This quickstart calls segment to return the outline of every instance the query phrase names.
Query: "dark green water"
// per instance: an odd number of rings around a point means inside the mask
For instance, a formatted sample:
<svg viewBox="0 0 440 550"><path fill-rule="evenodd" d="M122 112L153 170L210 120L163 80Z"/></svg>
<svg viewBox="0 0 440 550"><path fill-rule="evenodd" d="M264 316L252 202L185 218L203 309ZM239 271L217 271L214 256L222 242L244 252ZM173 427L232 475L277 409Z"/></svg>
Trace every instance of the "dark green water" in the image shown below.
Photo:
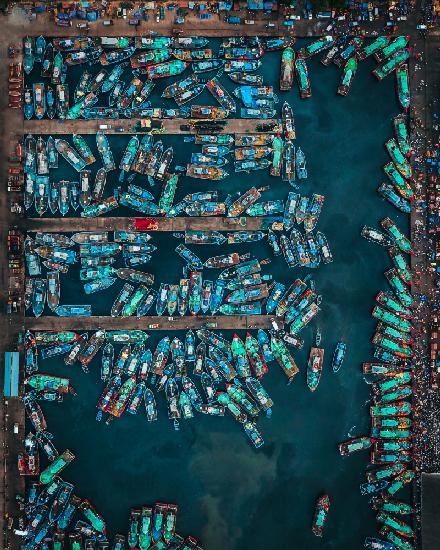
<svg viewBox="0 0 440 550"><path fill-rule="evenodd" d="M231 417L217 418L198 416L181 424L181 431L176 433L167 417L164 398L158 397L159 421L149 426L140 410L138 416L127 415L107 426L95 422L95 404L102 388L99 378L100 357L93 362L89 376L82 373L78 367L68 369L60 359L46 362L42 370L69 375L79 395L67 398L62 405L46 404L44 409L58 448L70 447L78 456L65 472L65 478L75 483L77 494L89 498L108 521L110 534L126 531L129 508L162 500L179 504L178 532L197 534L209 550L348 549L360 548L364 537L375 532L375 523L366 498L360 495L358 485L365 480L364 471L369 456L363 454L341 459L336 443L368 430L368 389L360 370L361 362L372 356L369 340L375 326L370 314L375 294L386 285L382 273L389 264L385 250L360 238L360 228L365 224L375 226L384 215L390 215L405 229L406 219L377 196L376 189L384 177L381 168L388 158L382 143L392 134L391 117L398 113L393 78L379 84L370 73L370 62L362 63L347 99L335 95L340 72L333 67L324 69L316 59L309 62L313 94L312 99L300 102L296 88L280 97L279 107L286 98L295 110L298 143L307 156L309 177L300 187L302 194L321 193L327 198L317 227L327 234L335 261L312 273L319 293L323 295L321 315L302 334L306 341L303 351L293 353L301 371L289 387L282 372L275 364L263 382L275 402L272 419L261 418L258 423L267 444L256 452ZM225 193L255 185L271 184L270 197L287 197L289 185L262 172L249 175L233 175L217 185L183 178L179 197L190 191L218 188ZM177 243L159 235L153 240L161 246L145 269L155 273L157 281L178 282L183 264L173 251ZM305 384L306 359L318 324L321 328L326 355L321 383L313 395ZM323 540L315 539L310 530L315 500L324 491L331 496L331 509ZM84 303L88 301L76 277L62 275L61 303ZM232 250L251 251L257 257L271 256L269 246L261 242L251 247L192 247L203 257ZM310 271L302 269L288 271L283 260L276 257L265 271L286 283ZM334 344L343 337L349 347L342 370L335 376L329 367ZM119 287L92 296L94 313L106 313ZM264 58L265 83L277 85L279 53ZM182 163L191 147L175 136L162 138L174 146L176 162ZM121 147L127 138L116 136L110 144ZM163 334L151 336L152 346ZM114 152L117 163L121 154Z"/></svg>

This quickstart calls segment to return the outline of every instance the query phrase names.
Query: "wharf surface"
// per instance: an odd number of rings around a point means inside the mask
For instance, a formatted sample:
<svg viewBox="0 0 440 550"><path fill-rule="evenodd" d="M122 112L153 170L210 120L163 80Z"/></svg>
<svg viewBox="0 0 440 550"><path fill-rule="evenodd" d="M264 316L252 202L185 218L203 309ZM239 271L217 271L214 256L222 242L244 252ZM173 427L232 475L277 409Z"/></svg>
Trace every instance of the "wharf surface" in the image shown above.
<svg viewBox="0 0 440 550"><path fill-rule="evenodd" d="M154 220L157 224L157 228L147 230L151 232L180 232L188 230L219 231L254 231L264 229L267 224L267 218L263 217L230 218L222 217L176 217L172 218L160 217L105 217L39 218L20 219L16 226L24 232L31 232L36 231L48 233L94 231L134 230L134 219L143 219Z"/></svg>
<svg viewBox="0 0 440 550"><path fill-rule="evenodd" d="M99 329L114 330L180 330L206 328L221 330L260 329L272 329L272 321L275 321L281 329L284 325L282 318L266 315L257 315L211 316L199 315L197 316L169 317L161 316L127 317L96 316L82 317L60 317L56 316L24 317L25 328L31 330L49 330L54 331L83 330L95 330Z"/></svg>
<svg viewBox="0 0 440 550"><path fill-rule="evenodd" d="M23 131L23 135L32 134L65 135L72 134L95 134L100 130L100 126L104 126L105 134L129 133L145 133L139 131L138 125L140 120L155 120L160 121L162 125L161 129L154 130L150 133L171 134L195 134L193 124L203 122L202 119L178 118L162 118L158 119L154 118L144 117L142 119L138 118L122 119L97 119L87 120L83 119L65 120L45 119L47 120L26 120L22 121ZM277 120L269 119L237 119L232 118L224 120L224 125L219 133L233 134L250 133L258 133L257 126L260 124L277 124ZM189 127L189 129L182 130L183 127Z"/></svg>

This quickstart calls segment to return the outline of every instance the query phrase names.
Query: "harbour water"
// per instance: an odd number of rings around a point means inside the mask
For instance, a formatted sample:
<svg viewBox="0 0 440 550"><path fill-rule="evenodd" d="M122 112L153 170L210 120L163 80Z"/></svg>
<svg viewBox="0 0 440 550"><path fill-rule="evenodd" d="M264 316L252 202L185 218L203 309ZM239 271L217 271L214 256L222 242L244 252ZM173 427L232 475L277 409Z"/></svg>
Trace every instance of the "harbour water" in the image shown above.
<svg viewBox="0 0 440 550"><path fill-rule="evenodd" d="M310 196L315 192L325 195L325 203L317 227L327 235L335 261L312 272L318 293L323 295L320 314L302 333L306 342L303 350L292 352L301 371L289 387L277 365L272 366L264 384L275 403L272 418L259 420L259 427L267 444L255 451L231 417L217 418L199 416L181 423L181 431L176 433L167 417L164 398L158 397L159 421L148 425L142 410L136 416L126 415L109 425L95 422L96 403L102 387L99 377L100 355L92 362L89 375L77 367L66 367L60 358L44 362L42 371L69 375L78 396L67 396L63 404L43 404L49 427L58 449L72 448L77 458L65 471L64 478L75 483L78 494L91 500L108 522L110 535L125 531L130 507L157 501L174 502L179 505L179 532L199 534L205 548L212 550L307 549L322 548L339 549L360 548L364 537L375 532L374 516L358 487L365 479L364 473L367 455L358 454L343 459L339 455L336 443L368 431L368 388L359 369L362 361L370 359L374 321L369 315L378 289L387 287L382 272L390 265L386 250L359 237L363 224L374 226L388 214L405 230L406 218L381 199L375 190L385 177L381 167L389 160L383 144L392 134L391 117L399 113L392 76L379 84L371 74L372 62L362 62L347 99L335 95L340 72L333 67L323 68L315 58L309 61L313 98L301 102L294 82L293 91L280 95L279 109L286 98L295 112L297 143L306 154L309 177L300 183L300 193ZM285 198L290 187L280 179L270 178L265 170L248 175L232 173L222 182L202 182L184 177L177 199L188 192L203 189L218 189L224 198L228 192L247 189L253 184L272 186L266 198ZM274 258L265 240L251 245L206 247L191 247L202 257L235 251L273 259L264 272L285 283L306 275L309 269L288 270L282 257ZM155 273L156 282L178 282L183 264L173 251L178 242L170 234L153 236L158 249L144 269ZM122 282L92 296L85 295L76 272L61 276L61 303L91 303L95 314L107 314ZM315 394L308 390L305 380L306 359L318 325L321 329L325 358L321 382ZM323 541L315 538L310 530L315 500L324 491L331 497L331 507ZM195 145L183 143L182 136L160 136L166 146L173 144L176 164L184 164ZM263 68L264 82L278 87L279 53L265 56ZM340 373L331 373L330 360L336 341L343 339L349 348ZM117 163L128 137L115 135L110 141ZM110 192L119 172L115 170L106 185ZM149 338L152 347L163 334L156 333ZM66 166L59 179L72 177ZM208 104L201 95L196 103ZM128 215L120 208L118 215Z"/></svg>

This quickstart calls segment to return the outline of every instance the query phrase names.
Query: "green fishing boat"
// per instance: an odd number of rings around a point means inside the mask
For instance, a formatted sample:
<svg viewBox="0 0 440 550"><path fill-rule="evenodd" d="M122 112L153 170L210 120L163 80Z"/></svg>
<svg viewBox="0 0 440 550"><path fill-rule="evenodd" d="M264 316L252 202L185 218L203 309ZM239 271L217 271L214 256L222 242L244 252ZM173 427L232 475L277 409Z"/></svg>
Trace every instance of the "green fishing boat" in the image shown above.
<svg viewBox="0 0 440 550"><path fill-rule="evenodd" d="M409 156L411 152L411 147L407 125L403 114L400 114L393 118L394 130L399 147L401 151L405 156Z"/></svg>
<svg viewBox="0 0 440 550"><path fill-rule="evenodd" d="M403 319L396 314L391 311L386 310L379 306L375 306L373 310L372 315L379 320L399 330L409 333L413 328L411 324L407 319Z"/></svg>
<svg viewBox="0 0 440 550"><path fill-rule="evenodd" d="M382 62L391 56L397 53L401 50L406 47L410 39L410 36L398 36L374 54L377 62Z"/></svg>
<svg viewBox="0 0 440 550"><path fill-rule="evenodd" d="M41 484L47 485L53 481L54 477L60 473L68 464L74 460L75 456L73 452L68 449L55 458L55 459L46 469L41 472L39 479Z"/></svg>
<svg viewBox="0 0 440 550"><path fill-rule="evenodd" d="M412 176L412 170L410 164L403 154L398 145L397 141L393 137L384 144L392 160L395 164L398 170L402 176L406 179L410 179Z"/></svg>
<svg viewBox="0 0 440 550"><path fill-rule="evenodd" d="M271 349L272 353L280 366L282 368L288 379L288 383L290 383L299 370L292 356L283 341L273 336L271 338Z"/></svg>
<svg viewBox="0 0 440 550"><path fill-rule="evenodd" d="M97 512L89 501L86 499L80 504L79 508L86 518L90 523L95 531L99 533L106 534L106 524L104 520L101 515Z"/></svg>
<svg viewBox="0 0 440 550"><path fill-rule="evenodd" d="M250 333L246 333L245 347L248 357L251 366L254 371L255 375L258 379L268 372L268 369L261 350L257 339L253 337Z"/></svg>
<svg viewBox="0 0 440 550"><path fill-rule="evenodd" d="M411 294L407 290L403 282L400 278L396 269L393 268L385 272L385 276L394 292L395 292L398 298L402 303L406 307L411 307L413 304L413 299ZM395 328L400 328L403 330L402 326Z"/></svg>
<svg viewBox="0 0 440 550"><path fill-rule="evenodd" d="M398 170L396 166L393 162L388 162L384 167L384 171L396 188L400 195L406 199L411 200L413 197L413 190L410 184L401 174Z"/></svg>
<svg viewBox="0 0 440 550"><path fill-rule="evenodd" d="M409 79L409 75L408 64L404 64L396 70L396 85L399 103L405 111L408 111L410 104L410 96Z"/></svg>
<svg viewBox="0 0 440 550"><path fill-rule="evenodd" d="M237 372L238 376L242 378L249 377L251 376L250 365L244 344L240 337L238 335L234 334L231 344L231 350Z"/></svg>
<svg viewBox="0 0 440 550"><path fill-rule="evenodd" d="M305 59L326 50L327 49L331 48L334 43L334 39L331 35L326 35L314 41L306 46L302 48L298 51L298 57Z"/></svg>
<svg viewBox="0 0 440 550"><path fill-rule="evenodd" d="M401 65L407 61L410 55L410 50L405 49L398 52L386 61L381 65L372 71L373 75L380 81L387 76L396 69L400 67Z"/></svg>
<svg viewBox="0 0 440 550"><path fill-rule="evenodd" d="M227 384L226 389L228 394L235 402L239 404L250 417L255 417L259 414L259 409L255 402L246 393L242 388L233 384Z"/></svg>
<svg viewBox="0 0 440 550"><path fill-rule="evenodd" d="M395 242L400 249L407 254L411 254L412 252L411 242L409 240L401 231L396 225L390 218L386 217L380 221L383 228L390 236Z"/></svg>
<svg viewBox="0 0 440 550"><path fill-rule="evenodd" d="M409 266L405 259L404 255L400 252L398 248L393 246L388 249L389 255L401 279L407 284L411 284L412 278L412 274Z"/></svg>
<svg viewBox="0 0 440 550"><path fill-rule="evenodd" d="M132 376L125 381L119 389L118 392L114 398L106 408L106 411L111 415L118 418L122 415L126 408L136 385L136 376Z"/></svg>
<svg viewBox="0 0 440 550"><path fill-rule="evenodd" d="M75 341L78 337L78 333L71 331L35 331L35 340L39 345L50 344L71 343Z"/></svg>
<svg viewBox="0 0 440 550"><path fill-rule="evenodd" d="M384 35L382 35L377 38L371 42L367 43L367 45L358 50L357 55L359 62L370 56L374 54L385 47L386 47L389 42L390 38Z"/></svg>
<svg viewBox="0 0 440 550"><path fill-rule="evenodd" d="M162 190L161 195L159 199L158 206L161 211L165 212L165 216L171 208L174 200L176 190L179 180L179 176L176 174L168 174L165 179Z"/></svg>
<svg viewBox="0 0 440 550"><path fill-rule="evenodd" d="M43 374L35 374L25 379L24 383L28 385L38 391L50 390L55 391L61 393L68 393L70 390L70 382L68 378L65 378L51 375Z"/></svg>
<svg viewBox="0 0 440 550"><path fill-rule="evenodd" d="M357 70L358 64L356 57L351 57L346 63L342 74L340 83L337 90L337 93L343 96L347 96L349 92Z"/></svg>
<svg viewBox="0 0 440 550"><path fill-rule="evenodd" d="M147 295L149 291L149 288L142 284L141 284L130 297L128 301L124 306L121 313L122 316L130 316L134 314L139 306Z"/></svg>

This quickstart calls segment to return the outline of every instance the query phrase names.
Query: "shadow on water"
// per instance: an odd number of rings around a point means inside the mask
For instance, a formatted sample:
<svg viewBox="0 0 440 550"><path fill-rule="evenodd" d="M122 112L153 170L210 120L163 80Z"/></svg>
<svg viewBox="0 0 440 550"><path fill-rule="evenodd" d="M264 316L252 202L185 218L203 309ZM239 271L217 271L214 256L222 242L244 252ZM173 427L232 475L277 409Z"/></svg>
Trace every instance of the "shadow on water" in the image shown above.
<svg viewBox="0 0 440 550"><path fill-rule="evenodd" d="M58 448L71 447L78 455L64 475L76 484L78 494L90 499L108 521L110 534L125 532L130 507L163 500L179 504L178 531L200 535L205 547L211 550L346 549L360 548L364 537L375 530L374 518L365 499L360 496L358 485L363 482L367 455L356 455L343 460L338 454L337 443L348 438L349 430L356 425L354 436L368 430L367 398L369 393L360 371L360 363L372 356L369 341L374 325L369 315L376 292L386 286L382 273L389 264L385 250L360 238L360 229L364 224L376 226L380 218L389 214L405 229L405 220L375 193L384 176L380 167L388 160L383 145L392 132L391 117L398 113L392 77L379 84L371 74L372 61L362 63L347 99L335 95L340 72L333 67L325 69L314 59L309 64L314 98L300 102L296 88L279 97L291 101L296 117L297 141L307 156L309 179L301 184L303 194L322 193L326 198L318 228L328 235L335 261L313 273L318 291L323 294L322 312L314 323L304 331L305 349L293 352L301 371L289 387L280 369L274 365L264 382L275 403L272 419L260 418L259 425L267 445L260 451L253 450L239 427L229 416L215 419L200 416L181 424L181 431L176 433L167 418L164 398L159 396L159 421L148 426L144 414L126 415L109 426L95 423L95 403L102 389L99 380L100 359L95 359L87 376L76 367L68 369L60 359L47 362L42 369L70 375L78 397L67 397L63 406L49 404L44 408ZM216 185L184 179L179 193L217 187L224 196L232 190L270 183L268 198L287 196L288 185L265 174L233 175ZM157 281L177 282L183 265L172 251L178 242L161 234L154 237L160 248L145 269L155 271ZM305 364L317 323L321 327L326 356L321 384L313 395L305 385ZM323 541L314 538L310 529L315 500L324 491L331 496L331 510ZM79 282L70 277L62 287L62 304L87 302ZM306 276L307 270L288 271L282 259L274 258L268 269L275 279L287 283L297 276ZM346 360L338 376L330 372L330 359L336 342L342 338L349 344ZM91 298L95 313L107 313L119 287L114 287ZM265 83L278 84L279 53L267 55L264 66ZM181 138L166 135L163 141L174 146L177 162L182 163L193 145L183 146ZM271 255L267 243L260 242L251 248L243 244L236 251L252 251L258 258ZM114 137L115 157L118 163L126 137ZM202 257L231 251L223 246L208 251L194 247ZM150 339L155 344L160 334Z"/></svg>

